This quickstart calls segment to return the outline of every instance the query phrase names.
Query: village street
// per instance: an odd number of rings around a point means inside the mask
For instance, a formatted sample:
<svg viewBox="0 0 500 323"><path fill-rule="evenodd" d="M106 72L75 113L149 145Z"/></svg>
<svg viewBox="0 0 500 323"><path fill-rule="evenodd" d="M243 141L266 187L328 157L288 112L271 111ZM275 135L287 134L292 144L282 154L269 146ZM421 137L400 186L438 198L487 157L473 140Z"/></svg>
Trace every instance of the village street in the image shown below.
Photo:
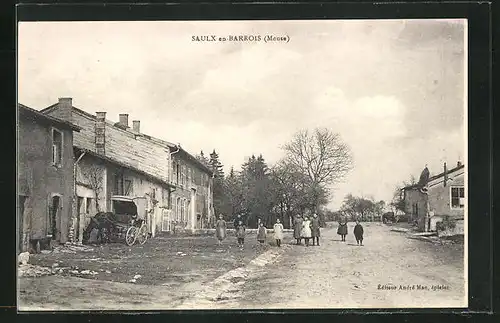
<svg viewBox="0 0 500 323"><path fill-rule="evenodd" d="M338 308L361 307L379 308L388 307L459 307L463 305L464 296L463 243L434 243L412 239L405 233L391 231L391 227L380 223L365 223L365 245L357 247L352 234L351 222L347 241L342 243L336 233L335 224L322 230L321 246L309 247L292 245L291 233L286 233L285 245L280 248L274 246L270 236L268 245L256 246L255 235L249 235L244 251L234 246L234 237L230 236L220 248L211 237L156 237L142 246L127 247L118 243L88 251L64 252L36 255L29 262L47 267L57 260L57 265L47 277L20 277L20 310L47 310L78 309L82 310L141 309L214 309L249 308ZM389 284L395 286L396 290L387 290ZM402 291L399 285L411 288ZM438 290L432 290L432 286L440 286Z"/></svg>
<svg viewBox="0 0 500 323"><path fill-rule="evenodd" d="M285 308L339 308L430 307L463 307L465 298L464 289L463 243L434 243L409 238L405 233L389 231L391 227L378 222L364 223L365 233L364 246L357 246L352 231L355 223L349 223L349 234L346 242L341 242L335 228L322 230L322 238L320 247L293 247L280 262L269 266L265 274L247 283L246 291L238 305L242 307ZM395 286L396 290L378 289L390 284ZM447 289L432 290L432 286L440 286ZM399 286L409 286L416 289L404 290ZM424 286L429 289L418 290L418 285Z"/></svg>

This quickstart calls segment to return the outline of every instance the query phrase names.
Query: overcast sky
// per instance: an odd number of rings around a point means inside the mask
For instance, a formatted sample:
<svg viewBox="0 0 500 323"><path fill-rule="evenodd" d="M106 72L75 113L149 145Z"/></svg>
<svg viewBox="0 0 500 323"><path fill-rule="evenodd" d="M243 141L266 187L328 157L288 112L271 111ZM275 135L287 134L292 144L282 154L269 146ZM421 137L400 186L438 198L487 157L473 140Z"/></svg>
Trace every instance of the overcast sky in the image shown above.
<svg viewBox="0 0 500 323"><path fill-rule="evenodd" d="M107 111L107 118L118 122L118 113L128 113L130 121L140 119L142 132L180 144L194 155L202 150L208 155L215 147L227 171L233 164L237 170L247 156L261 154L270 165L282 157L280 148L297 130L325 126L338 133L352 149L355 166L344 182L336 185L330 206L337 209L346 193L389 200L396 185L413 175L418 177L426 162L432 174L442 171L444 160L452 167L460 159L465 162L464 96L465 88L465 22L460 20L366 21L152 22L19 23L18 90L19 102L36 109L41 109L57 102L59 97L72 97L74 106L91 113ZM239 42L191 42L192 35L289 35L289 43Z"/></svg>

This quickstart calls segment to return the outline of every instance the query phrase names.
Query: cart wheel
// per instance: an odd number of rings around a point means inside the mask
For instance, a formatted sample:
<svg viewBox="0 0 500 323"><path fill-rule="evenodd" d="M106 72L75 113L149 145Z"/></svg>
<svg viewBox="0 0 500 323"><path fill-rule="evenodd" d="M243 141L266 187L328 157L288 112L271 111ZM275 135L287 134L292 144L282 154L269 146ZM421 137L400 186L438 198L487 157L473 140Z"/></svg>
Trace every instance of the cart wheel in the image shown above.
<svg viewBox="0 0 500 323"><path fill-rule="evenodd" d="M148 235L148 231L147 226L143 224L139 229L137 234L136 234L138 242L142 245L147 241Z"/></svg>
<svg viewBox="0 0 500 323"><path fill-rule="evenodd" d="M125 241L128 246L132 246L135 242L137 237L137 228L133 226L130 226L126 233L125 240Z"/></svg>

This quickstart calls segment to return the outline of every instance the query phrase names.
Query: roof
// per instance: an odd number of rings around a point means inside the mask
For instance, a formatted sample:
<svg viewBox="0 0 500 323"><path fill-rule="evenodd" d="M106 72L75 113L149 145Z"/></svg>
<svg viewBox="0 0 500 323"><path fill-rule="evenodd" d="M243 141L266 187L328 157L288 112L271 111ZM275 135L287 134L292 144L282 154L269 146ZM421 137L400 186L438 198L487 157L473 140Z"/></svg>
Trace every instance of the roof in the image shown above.
<svg viewBox="0 0 500 323"><path fill-rule="evenodd" d="M444 177L445 173L444 171L436 175L429 177L428 182L428 183L439 178ZM461 164L462 165L456 166L457 167L451 169L446 172L448 174L453 173L462 169L464 169L465 165ZM414 184L412 185L406 186L401 189L405 190L417 188L420 186L418 184Z"/></svg>
<svg viewBox="0 0 500 323"><path fill-rule="evenodd" d="M201 168L205 171L209 173L211 176L213 173L213 171L203 163L195 157L190 154L179 146L178 145L176 149L179 148L179 152L181 152L186 155L186 157L190 160L194 162Z"/></svg>
<svg viewBox="0 0 500 323"><path fill-rule="evenodd" d="M134 200L141 199L145 199L145 197L139 196L128 196L116 195L112 195L111 198L112 201L118 201L133 202Z"/></svg>
<svg viewBox="0 0 500 323"><path fill-rule="evenodd" d="M164 140L159 138L153 137L143 133L134 133L154 143L159 144L165 146L169 148L173 151L180 149L179 151L183 152L189 159L195 163L201 168L210 174L213 174L212 170L209 168L195 157L185 150L180 147L181 146ZM76 107L72 106L73 110L80 114L81 114L95 120L96 116L89 113ZM47 113L58 107L58 102L46 108L39 111L42 113ZM106 119L106 123L110 126L119 129L124 130L123 127L119 127L116 123Z"/></svg>
<svg viewBox="0 0 500 323"><path fill-rule="evenodd" d="M64 120L42 113L41 112L34 109L28 107L20 103L18 103L18 111L20 115L28 115L35 118L54 124L56 124L61 127L75 131L79 132L82 128L74 124Z"/></svg>
<svg viewBox="0 0 500 323"><path fill-rule="evenodd" d="M175 187L175 186L167 181L161 179L155 176L149 174L135 167L131 166L119 161L109 157L105 156L102 155L90 150L83 148L75 146L74 148L81 152L85 152L87 154L100 159L106 162L114 164L119 166L125 168L129 169L150 179L157 182L168 186Z"/></svg>

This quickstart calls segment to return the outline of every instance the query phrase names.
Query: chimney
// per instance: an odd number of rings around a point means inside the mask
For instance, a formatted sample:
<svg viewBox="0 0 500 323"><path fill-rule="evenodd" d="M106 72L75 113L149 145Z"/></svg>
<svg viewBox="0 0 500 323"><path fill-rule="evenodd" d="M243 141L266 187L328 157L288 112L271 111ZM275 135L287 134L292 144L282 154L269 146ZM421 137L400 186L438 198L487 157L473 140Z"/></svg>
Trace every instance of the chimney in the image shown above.
<svg viewBox="0 0 500 323"><path fill-rule="evenodd" d="M443 178L444 187L446 187L448 178L447 170L447 166L445 161L444 164L444 180Z"/></svg>
<svg viewBox="0 0 500 323"><path fill-rule="evenodd" d="M58 106L60 115L56 116L63 120L70 122L72 122L72 98L59 98Z"/></svg>
<svg viewBox="0 0 500 323"><path fill-rule="evenodd" d="M96 153L103 155L105 155L105 141L106 119L106 112L96 112L95 131L95 143Z"/></svg>
<svg viewBox="0 0 500 323"><path fill-rule="evenodd" d="M457 167L460 167L462 165L461 161L457 161Z"/></svg>
<svg viewBox="0 0 500 323"><path fill-rule="evenodd" d="M133 130L138 133L140 133L140 121L138 120L134 120L133 123Z"/></svg>
<svg viewBox="0 0 500 323"><path fill-rule="evenodd" d="M119 114L119 124L124 127L128 128L128 114Z"/></svg>

